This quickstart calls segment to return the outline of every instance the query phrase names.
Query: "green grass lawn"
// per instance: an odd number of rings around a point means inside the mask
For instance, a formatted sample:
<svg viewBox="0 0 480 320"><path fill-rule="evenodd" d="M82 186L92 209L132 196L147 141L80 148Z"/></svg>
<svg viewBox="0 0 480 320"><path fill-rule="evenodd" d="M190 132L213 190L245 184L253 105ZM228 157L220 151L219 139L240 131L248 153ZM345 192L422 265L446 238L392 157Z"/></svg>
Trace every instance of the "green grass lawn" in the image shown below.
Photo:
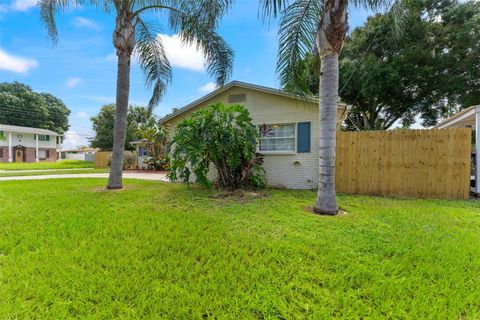
<svg viewBox="0 0 480 320"><path fill-rule="evenodd" d="M81 170L75 169L70 170L66 169L58 170L53 169L50 171L43 171L37 172L39 171L25 172L15 172L19 170L10 170L7 172L0 172L0 177L23 176L29 176L46 175L69 174L74 174L97 173L104 173L109 172L109 168L107 169L92 169L86 168Z"/></svg>
<svg viewBox="0 0 480 320"><path fill-rule="evenodd" d="M93 168L93 162L90 162L78 160L61 160L56 162L45 162L23 163L0 163L0 170L31 170L52 169L63 169L86 168Z"/></svg>
<svg viewBox="0 0 480 320"><path fill-rule="evenodd" d="M105 179L69 179L57 180L0 182L0 318L47 318L51 319L82 318L250 319L326 319L334 317L350 319L368 318L433 319L479 319L480 312L480 203L475 201L403 200L354 196L339 196L339 204L349 215L330 217L316 216L305 209L313 203L316 193L308 191L268 191L265 197L228 198L187 186L157 182L127 180L123 191L104 191Z"/></svg>

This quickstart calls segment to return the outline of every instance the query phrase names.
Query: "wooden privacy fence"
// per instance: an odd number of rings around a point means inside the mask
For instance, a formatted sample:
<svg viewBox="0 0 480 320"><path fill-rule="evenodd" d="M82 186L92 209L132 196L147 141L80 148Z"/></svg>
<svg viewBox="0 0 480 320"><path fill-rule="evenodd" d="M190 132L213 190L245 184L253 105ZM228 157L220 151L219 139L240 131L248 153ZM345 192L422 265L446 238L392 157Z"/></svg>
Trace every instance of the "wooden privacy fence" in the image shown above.
<svg viewBox="0 0 480 320"><path fill-rule="evenodd" d="M337 132L336 178L336 188L339 193L406 197L433 198L464 199L469 197L470 184L471 128L453 128L455 129L388 131Z"/></svg>
<svg viewBox="0 0 480 320"><path fill-rule="evenodd" d="M107 168L108 166L108 157L113 153L110 151L100 151L95 154L94 168Z"/></svg>
<svg viewBox="0 0 480 320"><path fill-rule="evenodd" d="M100 151L102 152L97 152L95 155L94 168L108 168L108 159L111 155L113 151ZM135 151L125 151L126 153L130 153L135 159L135 164L134 162L133 167L134 169L137 165L138 166L137 160L137 155Z"/></svg>

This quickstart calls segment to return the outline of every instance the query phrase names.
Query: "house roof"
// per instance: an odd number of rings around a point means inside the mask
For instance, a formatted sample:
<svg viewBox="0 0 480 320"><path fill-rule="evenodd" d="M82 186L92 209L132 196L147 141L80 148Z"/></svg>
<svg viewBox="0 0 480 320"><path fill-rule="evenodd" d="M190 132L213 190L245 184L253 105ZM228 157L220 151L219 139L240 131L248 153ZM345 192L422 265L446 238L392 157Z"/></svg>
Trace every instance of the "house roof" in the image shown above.
<svg viewBox="0 0 480 320"><path fill-rule="evenodd" d="M28 127L18 126L0 124L0 131L12 132L21 133L43 134L48 135L53 135L57 136L61 135L56 132L49 130L45 129Z"/></svg>
<svg viewBox="0 0 480 320"><path fill-rule="evenodd" d="M232 81L227 84L196 100L189 104L166 116L160 119L159 123L164 123L182 114L187 111L192 109L196 107L209 99L214 97L228 90L233 87L237 87L254 90L255 91L268 93L281 96L298 100L309 101L307 102L317 103L319 102L318 98L308 97L292 94L282 90L277 89L253 84L239 81ZM347 105L341 103L340 105L344 108L348 109Z"/></svg>
<svg viewBox="0 0 480 320"><path fill-rule="evenodd" d="M78 148L76 149L63 149L60 151L65 152L97 152L101 150L98 148Z"/></svg>
<svg viewBox="0 0 480 320"><path fill-rule="evenodd" d="M134 145L138 144L142 144L146 142L148 140L146 139L139 139L137 140L131 141L130 144Z"/></svg>
<svg viewBox="0 0 480 320"><path fill-rule="evenodd" d="M468 125L475 126L475 118L476 108L480 106L480 104L476 106L472 106L468 108L462 110L458 112L452 116L442 121L433 128L440 129L452 127L464 127Z"/></svg>

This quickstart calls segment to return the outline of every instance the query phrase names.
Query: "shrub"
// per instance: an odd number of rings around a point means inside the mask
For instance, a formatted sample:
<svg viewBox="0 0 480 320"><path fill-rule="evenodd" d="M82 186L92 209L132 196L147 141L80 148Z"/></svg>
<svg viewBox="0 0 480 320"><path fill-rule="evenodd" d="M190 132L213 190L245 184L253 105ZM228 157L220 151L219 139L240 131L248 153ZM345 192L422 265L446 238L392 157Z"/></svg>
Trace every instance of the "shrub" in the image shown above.
<svg viewBox="0 0 480 320"><path fill-rule="evenodd" d="M218 174L217 184L221 187L233 190L240 188L260 188L265 186L264 170L261 166L264 157L256 153L256 145L258 141L258 134L251 122L251 118L247 109L240 105L225 106L219 103L207 107L192 114L190 118L184 120L177 126L172 144L172 148L168 177L173 181L179 179L187 183L194 172L196 182L206 187L210 187L212 183L208 179L207 175L211 164L215 167Z"/></svg>
<svg viewBox="0 0 480 320"><path fill-rule="evenodd" d="M124 171L125 169L129 169L134 167L136 162L136 152L124 151L123 167ZM107 160L107 164L110 168L111 165L112 155L109 155Z"/></svg>
<svg viewBox="0 0 480 320"><path fill-rule="evenodd" d="M166 158L157 159L153 157L146 157L143 162L147 165L147 169L150 170L165 171L168 167L168 159Z"/></svg>

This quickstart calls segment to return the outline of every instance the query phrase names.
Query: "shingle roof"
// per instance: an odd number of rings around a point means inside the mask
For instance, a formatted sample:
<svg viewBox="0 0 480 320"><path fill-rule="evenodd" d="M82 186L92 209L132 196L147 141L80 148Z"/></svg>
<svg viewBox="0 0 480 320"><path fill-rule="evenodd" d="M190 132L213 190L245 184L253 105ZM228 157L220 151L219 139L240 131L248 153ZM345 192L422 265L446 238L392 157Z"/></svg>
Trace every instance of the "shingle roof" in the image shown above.
<svg viewBox="0 0 480 320"><path fill-rule="evenodd" d="M315 103L319 102L318 98L310 97L306 97L289 93L285 91L273 88L262 86L244 82L238 81L232 81L227 84L196 100L189 104L166 116L160 119L159 123L163 123L199 105L209 99L233 87L239 87L247 89L269 93L286 97L298 100L302 100ZM341 103L343 107L347 106Z"/></svg>

